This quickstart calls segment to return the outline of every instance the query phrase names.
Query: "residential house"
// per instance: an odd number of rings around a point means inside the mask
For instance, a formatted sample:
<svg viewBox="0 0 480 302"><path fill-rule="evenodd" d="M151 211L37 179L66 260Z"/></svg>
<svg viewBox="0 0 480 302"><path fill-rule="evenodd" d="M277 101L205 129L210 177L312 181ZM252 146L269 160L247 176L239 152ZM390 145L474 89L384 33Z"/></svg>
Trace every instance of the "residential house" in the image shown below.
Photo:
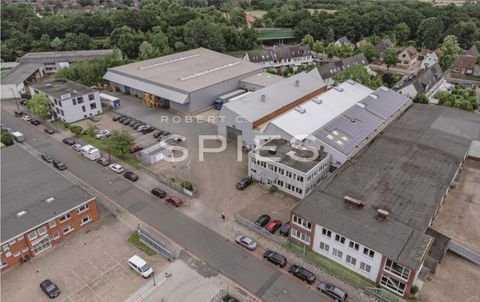
<svg viewBox="0 0 480 302"><path fill-rule="evenodd" d="M391 40L387 38L388 39L383 39L378 43L374 46L376 50L377 49L379 51L380 55L384 55L383 54L386 50L394 47L394 46Z"/></svg>
<svg viewBox="0 0 480 302"><path fill-rule="evenodd" d="M476 65L478 56L478 51L476 47L477 46L473 46L462 55L458 57L452 67L451 72L452 74L463 75L473 75L475 70Z"/></svg>
<svg viewBox="0 0 480 302"><path fill-rule="evenodd" d="M312 54L308 46L275 46L273 48L261 51L253 51L247 52L243 58L244 60L249 62L258 64L266 68L274 67L275 68L279 67L298 66L304 64L308 64L313 62Z"/></svg>
<svg viewBox="0 0 480 302"><path fill-rule="evenodd" d="M99 219L95 197L55 171L51 165L47 165L18 145L14 145L1 149L1 164L2 168L1 183L2 194L1 203L1 244L0 253L1 263L0 270L3 271L15 266L43 253L50 249L63 240L82 230L87 226Z"/></svg>
<svg viewBox="0 0 480 302"><path fill-rule="evenodd" d="M437 55L434 51L430 51L422 57L421 68L423 69L427 69L439 62L439 59ZM420 61L420 56L419 59Z"/></svg>
<svg viewBox="0 0 480 302"><path fill-rule="evenodd" d="M418 53L416 49L412 46L401 48L397 51L397 57L399 62L398 65L403 65L409 67L413 66L417 61L418 57Z"/></svg>
<svg viewBox="0 0 480 302"><path fill-rule="evenodd" d="M75 122L102 113L102 107L98 91L72 81L64 79L50 81L30 87L31 94L44 93L50 99L52 116L65 122L70 123Z"/></svg>
<svg viewBox="0 0 480 302"><path fill-rule="evenodd" d="M349 45L353 46L353 44L346 36L342 36L342 37L335 41L335 46L339 47L345 45Z"/></svg>
<svg viewBox="0 0 480 302"><path fill-rule="evenodd" d="M318 70L322 79L326 80L332 78L336 73L340 72L349 67L358 65L367 66L369 63L364 54L359 54L354 56L343 59L338 61L325 64L318 67Z"/></svg>
<svg viewBox="0 0 480 302"><path fill-rule="evenodd" d="M357 48L360 48L368 45L370 43L367 40L364 39L360 40L360 41L356 43Z"/></svg>
<svg viewBox="0 0 480 302"><path fill-rule="evenodd" d="M443 72L439 64L437 63L426 69L421 69L416 76L411 76L405 80L400 85L398 92L408 97L413 99L419 94L423 94L429 97L433 96L436 92L440 86L444 84L446 80L444 78Z"/></svg>

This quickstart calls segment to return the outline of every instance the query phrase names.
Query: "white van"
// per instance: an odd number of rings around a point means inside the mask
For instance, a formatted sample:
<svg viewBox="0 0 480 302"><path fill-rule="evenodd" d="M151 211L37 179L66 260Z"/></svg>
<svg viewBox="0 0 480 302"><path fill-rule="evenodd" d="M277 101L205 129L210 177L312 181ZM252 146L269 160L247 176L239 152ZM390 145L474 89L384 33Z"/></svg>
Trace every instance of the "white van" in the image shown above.
<svg viewBox="0 0 480 302"><path fill-rule="evenodd" d="M81 148L80 150L82 155L90 159L91 160L95 160L101 157L100 151L98 149L91 145L86 145L82 147Z"/></svg>
<svg viewBox="0 0 480 302"><path fill-rule="evenodd" d="M134 255L128 260L128 264L130 267L132 269L145 278L151 277L149 276L152 275L154 271L148 263L137 255Z"/></svg>

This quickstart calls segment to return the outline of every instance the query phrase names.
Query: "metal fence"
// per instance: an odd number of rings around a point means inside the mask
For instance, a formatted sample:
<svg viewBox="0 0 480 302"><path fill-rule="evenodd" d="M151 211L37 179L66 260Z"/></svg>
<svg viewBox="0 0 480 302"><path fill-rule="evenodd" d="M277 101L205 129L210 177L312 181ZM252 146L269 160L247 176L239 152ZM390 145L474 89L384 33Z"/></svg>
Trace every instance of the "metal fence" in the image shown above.
<svg viewBox="0 0 480 302"><path fill-rule="evenodd" d="M407 302L404 299L396 295L385 289L376 287L366 287L365 290L383 301L388 302Z"/></svg>
<svg viewBox="0 0 480 302"><path fill-rule="evenodd" d="M178 252L176 248L169 244L167 239L162 237L159 233L154 235L153 231L148 230L147 228L140 225L138 225L137 229L137 233L141 241L148 246L156 251L163 256L169 261L173 261L177 258Z"/></svg>
<svg viewBox="0 0 480 302"><path fill-rule="evenodd" d="M228 296L228 292L223 289L219 289L216 293L209 298L206 302L221 302L225 301L223 299L227 294Z"/></svg>
<svg viewBox="0 0 480 302"><path fill-rule="evenodd" d="M272 234L267 230L257 225L251 221L245 218L238 214L235 214L235 221L240 224L254 231L259 234L264 236L269 239L281 245L285 244L286 240L286 239Z"/></svg>
<svg viewBox="0 0 480 302"><path fill-rule="evenodd" d="M139 169L156 179L161 183L182 194L186 196L191 197L195 194L196 190L192 191L187 190L180 185L179 183L175 182L168 178L163 175L156 173L152 171L146 167L144 165L140 164Z"/></svg>

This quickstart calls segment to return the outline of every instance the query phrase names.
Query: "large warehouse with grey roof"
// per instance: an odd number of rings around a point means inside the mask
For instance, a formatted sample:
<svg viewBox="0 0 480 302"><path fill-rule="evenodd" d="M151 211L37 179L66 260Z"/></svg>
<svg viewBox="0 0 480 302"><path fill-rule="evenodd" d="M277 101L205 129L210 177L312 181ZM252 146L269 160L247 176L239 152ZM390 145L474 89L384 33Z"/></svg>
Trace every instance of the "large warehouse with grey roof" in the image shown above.
<svg viewBox="0 0 480 302"><path fill-rule="evenodd" d="M108 69L104 77L115 87L127 95L133 95L142 99L147 105L167 107L183 113L194 113L212 106L215 100L219 96L239 88L240 80L263 71L262 67L231 56L203 48L192 50L134 63Z"/></svg>

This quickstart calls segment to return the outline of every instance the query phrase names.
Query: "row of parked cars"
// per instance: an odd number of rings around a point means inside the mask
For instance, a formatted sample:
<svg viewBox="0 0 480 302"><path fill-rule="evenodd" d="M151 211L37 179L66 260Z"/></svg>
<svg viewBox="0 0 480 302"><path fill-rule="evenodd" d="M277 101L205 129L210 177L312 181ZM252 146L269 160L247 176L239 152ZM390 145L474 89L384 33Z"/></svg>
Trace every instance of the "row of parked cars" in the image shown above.
<svg viewBox="0 0 480 302"><path fill-rule="evenodd" d="M289 231L290 226L288 222L284 224L278 219L271 219L270 215L264 214L263 213L255 222L255 224L260 227L264 228L270 232L272 234L273 234L278 230L280 230L280 234L286 237L288 237Z"/></svg>
<svg viewBox="0 0 480 302"><path fill-rule="evenodd" d="M329 283L325 282L320 282L317 289L339 302L343 302L347 301L348 295L345 291ZM300 265L294 264L288 268L288 272L297 278L311 285L317 280L316 275L312 272ZM272 263L277 266L281 268L285 267L288 263L287 258L281 254L277 252L270 250L266 250L263 255L263 258L267 261ZM235 238L235 242L240 245L252 251L256 249L257 245L255 241L249 237L244 235L240 235Z"/></svg>
<svg viewBox="0 0 480 302"><path fill-rule="evenodd" d="M123 124L124 125L132 127L132 128L141 133L146 134L153 132L155 128L148 124L139 120L138 120L124 115L120 115L118 116L114 116L111 120L116 121Z"/></svg>

